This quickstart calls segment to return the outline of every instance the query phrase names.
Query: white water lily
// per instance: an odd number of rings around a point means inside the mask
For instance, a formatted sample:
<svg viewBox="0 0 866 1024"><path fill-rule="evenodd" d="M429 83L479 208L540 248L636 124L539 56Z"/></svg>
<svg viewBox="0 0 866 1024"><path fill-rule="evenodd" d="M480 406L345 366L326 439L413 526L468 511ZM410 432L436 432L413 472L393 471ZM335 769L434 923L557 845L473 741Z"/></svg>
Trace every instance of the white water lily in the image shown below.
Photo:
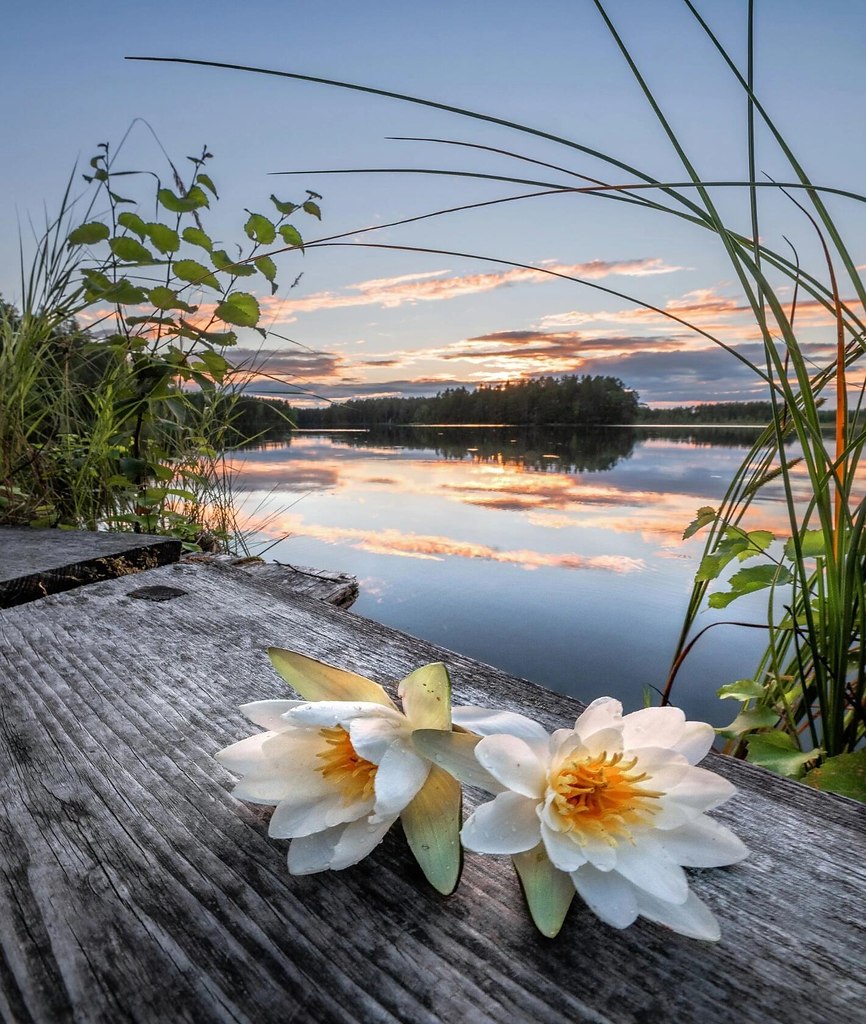
<svg viewBox="0 0 866 1024"><path fill-rule="evenodd" d="M704 813L726 801L736 790L727 780L695 765L708 753L715 731L705 723L687 722L679 708L647 708L625 716L619 701L603 697L593 702L571 728L549 733L538 723L521 715L476 708L453 708L454 723L481 735L426 733L416 735L416 746L468 784L481 785L497 797L479 807L467 821L460 836L466 848L475 852L513 855L536 926L548 936L557 934L576 890L596 916L616 928L625 928L640 915L690 937L711 940L719 938L719 925L709 908L690 891L683 867L716 867L740 861L748 852L736 835Z"/></svg>
<svg viewBox="0 0 866 1024"><path fill-rule="evenodd" d="M415 729L451 730L450 684L444 664L424 665L403 680L398 691L404 709L400 712L380 684L292 652L275 648L268 651L275 668L305 700L263 700L244 705L240 710L263 731L217 752L217 761L242 778L233 791L236 796L251 803L276 805L268 829L272 837L292 840L288 854L288 869L295 875L347 868L361 860L379 844L399 816L410 847L428 879L440 892L449 893L456 887L460 866L460 787L453 778L414 750L412 734Z"/></svg>

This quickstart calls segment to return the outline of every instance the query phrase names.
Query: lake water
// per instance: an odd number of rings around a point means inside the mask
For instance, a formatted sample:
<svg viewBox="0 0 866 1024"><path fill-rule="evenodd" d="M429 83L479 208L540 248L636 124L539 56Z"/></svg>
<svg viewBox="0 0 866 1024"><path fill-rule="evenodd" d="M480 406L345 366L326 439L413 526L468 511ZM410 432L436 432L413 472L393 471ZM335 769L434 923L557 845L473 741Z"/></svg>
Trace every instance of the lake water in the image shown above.
<svg viewBox="0 0 866 1024"><path fill-rule="evenodd" d="M623 428L584 434L572 428L524 430L512 427L442 427L294 434L290 441L255 447L233 455L241 514L260 549L272 543L265 557L285 563L346 571L359 577L361 593L353 611L584 700L610 693L632 710L642 705L644 690L664 684L702 547L702 539L681 540L683 531L701 505L717 505L754 434L728 430L681 431ZM720 624L699 641L679 675L672 698L691 716L723 725L732 719L737 708L714 697L719 686L753 672L761 646L761 631ZM700 625L723 618L760 621L765 603L755 594L722 613L702 613ZM784 529L778 496L767 495L746 526Z"/></svg>

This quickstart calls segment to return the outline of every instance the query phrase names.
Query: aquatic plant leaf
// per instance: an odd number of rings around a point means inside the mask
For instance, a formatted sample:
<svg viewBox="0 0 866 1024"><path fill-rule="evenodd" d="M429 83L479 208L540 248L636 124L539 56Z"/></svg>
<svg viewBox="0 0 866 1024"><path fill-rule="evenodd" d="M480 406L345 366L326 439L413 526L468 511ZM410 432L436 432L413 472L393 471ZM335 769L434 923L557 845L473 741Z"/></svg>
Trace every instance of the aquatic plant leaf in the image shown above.
<svg viewBox="0 0 866 1024"><path fill-rule="evenodd" d="M719 688L716 695L721 699L725 699L730 698L742 701L759 698L764 694L764 689L761 683L753 679L741 679Z"/></svg>
<svg viewBox="0 0 866 1024"><path fill-rule="evenodd" d="M743 734L758 729L771 728L777 724L779 715L770 708L760 707L741 711L729 726L716 730L720 735L738 738Z"/></svg>
<svg viewBox="0 0 866 1024"><path fill-rule="evenodd" d="M866 803L866 748L855 752L837 755L826 760L823 764L807 773L803 780L807 785L823 791L836 793Z"/></svg>
<svg viewBox="0 0 866 1024"><path fill-rule="evenodd" d="M688 539L705 526L715 521L717 514L717 510L709 506L704 506L697 510L696 517L685 530L683 534L683 540Z"/></svg>
<svg viewBox="0 0 866 1024"><path fill-rule="evenodd" d="M800 547L802 557L815 557L824 555L826 551L825 536L821 529L805 530L800 537ZM786 543L784 549L785 557L791 561L796 560L796 553L793 539L789 539Z"/></svg>
<svg viewBox="0 0 866 1024"><path fill-rule="evenodd" d="M802 777L806 764L817 759L821 751L816 748L806 752L802 751L790 735L780 731L760 733L747 737L748 761L766 768L780 775L792 778Z"/></svg>

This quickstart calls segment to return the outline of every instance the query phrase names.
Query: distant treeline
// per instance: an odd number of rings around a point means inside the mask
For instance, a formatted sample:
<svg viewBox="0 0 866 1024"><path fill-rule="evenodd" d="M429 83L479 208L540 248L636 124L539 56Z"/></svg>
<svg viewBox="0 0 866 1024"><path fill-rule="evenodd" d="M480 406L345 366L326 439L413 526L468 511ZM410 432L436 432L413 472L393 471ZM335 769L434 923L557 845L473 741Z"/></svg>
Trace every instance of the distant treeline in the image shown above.
<svg viewBox="0 0 866 1024"><path fill-rule="evenodd" d="M657 424L768 424L772 418L772 404L768 401L748 401L742 402L712 403L657 409L642 407L640 411L639 422Z"/></svg>
<svg viewBox="0 0 866 1024"><path fill-rule="evenodd" d="M496 385L481 385L472 390L463 387L449 388L433 397L402 398L396 397L354 400L314 409L295 409L293 416L301 428L416 424L507 423L532 425L551 424L579 424L593 426L634 423L639 414L639 395L611 376L551 376Z"/></svg>

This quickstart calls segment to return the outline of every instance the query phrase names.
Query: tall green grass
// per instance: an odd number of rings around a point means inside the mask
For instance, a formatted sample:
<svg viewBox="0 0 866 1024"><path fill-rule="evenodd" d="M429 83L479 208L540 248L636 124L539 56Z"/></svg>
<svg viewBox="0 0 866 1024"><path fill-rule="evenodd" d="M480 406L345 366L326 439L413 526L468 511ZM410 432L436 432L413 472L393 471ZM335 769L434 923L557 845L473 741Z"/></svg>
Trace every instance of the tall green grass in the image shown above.
<svg viewBox="0 0 866 1024"><path fill-rule="evenodd" d="M644 169L574 140L500 117L401 93L289 72L194 59L132 58L217 67L323 84L446 111L458 117L499 126L527 139L558 144L567 156L559 163L538 159L531 153L451 139L415 139L444 146L498 154L547 174L545 178L432 168L355 168L315 173L407 173L489 179L521 185L522 191L511 197L423 213L396 223L409 223L473 208L531 200L542 195L579 193L663 214L691 225L722 250L748 305L762 343L763 359L750 362L742 352L696 324L597 282L532 268L646 307L714 342L754 372L774 404L772 420L738 469L719 508L702 508L685 534L706 530L706 543L663 700L675 699L676 671L702 634L697 617L705 606L723 607L746 593L767 593L767 649L752 678L727 687L724 694L741 702L741 713L728 731L738 751L787 775L802 775L806 769L861 749L866 733L863 639L866 502L859 492L858 477L864 442L863 391L848 385L847 369L864 354L866 291L840 227L824 203L828 193L862 203L866 198L856 192L824 187L812 181L753 89L754 59L752 2L748 7L746 69L741 70L690 0L681 0L699 32L708 39L747 100L743 130L748 149L748 170L743 180L708 180L699 174L693 156L672 127L660 98L654 93L600 0L593 3L681 166L680 180L663 182ZM815 267L801 267L798 256L777 251L761 240L762 195L767 190L790 197L791 217L808 222L822 257ZM819 303L832 327L836 357L817 369L807 356L796 320L800 296ZM757 495L769 484L782 487L788 526L785 538L749 528L749 511ZM758 125L786 160L791 173L785 182L758 180L756 154ZM314 239L307 246L354 245L465 256L511 266L528 266L486 254L352 241L343 236ZM742 195L750 231L737 230L724 215L715 197L721 188ZM585 174L569 160L580 154L604 162L620 180L611 183ZM837 406L834 438L826 438L818 412L829 399ZM731 576L731 564L749 562Z"/></svg>

